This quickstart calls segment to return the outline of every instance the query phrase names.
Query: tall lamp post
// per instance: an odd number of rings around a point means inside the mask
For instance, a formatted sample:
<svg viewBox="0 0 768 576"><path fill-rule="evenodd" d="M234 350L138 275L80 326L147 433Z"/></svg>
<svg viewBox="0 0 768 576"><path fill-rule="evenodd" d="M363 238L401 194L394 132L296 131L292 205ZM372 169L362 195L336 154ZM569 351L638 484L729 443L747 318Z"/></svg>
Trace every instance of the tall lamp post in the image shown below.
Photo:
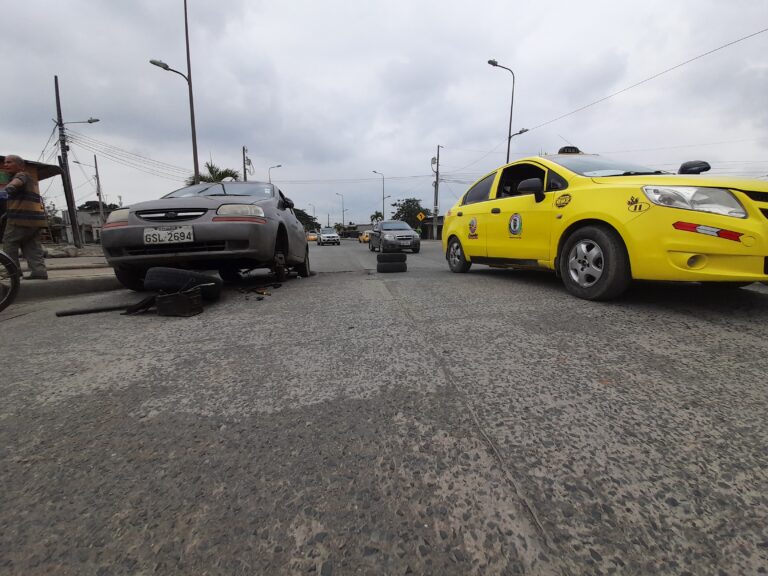
<svg viewBox="0 0 768 576"><path fill-rule="evenodd" d="M385 199L384 193L385 189L385 184L384 182L385 178L384 174L379 172L375 170L371 171L381 176L382 178L382 220L386 219L385 218L385 207L384 203Z"/></svg>
<svg viewBox="0 0 768 576"><path fill-rule="evenodd" d="M67 205L67 212L69 217L73 240L76 247L81 248L82 242L77 215L75 199L71 184L71 180L68 161L68 147L66 139L65 124L86 123L92 124L100 120L92 117L87 120L81 121L63 122L61 103L59 89L58 76L55 76L55 94L57 113L57 118L56 122L59 132L59 146L60 152L59 161L62 172L62 179Z"/></svg>
<svg viewBox="0 0 768 576"><path fill-rule="evenodd" d="M513 80L512 87L509 122L507 151L506 162L509 163L510 149L511 140L513 136L511 132L514 100L515 82L515 77L514 73L511 69L501 65L494 59L488 60L488 64L494 67L501 68L509 71L512 75ZM515 135L525 132L528 129L523 129Z"/></svg>
<svg viewBox="0 0 768 576"><path fill-rule="evenodd" d="M313 211L313 219L316 218L315 207L313 204L309 203L307 204L312 207Z"/></svg>
<svg viewBox="0 0 768 576"><path fill-rule="evenodd" d="M271 182L271 170L274 168L279 168L283 166L280 164L277 165L269 167L268 172L268 180L270 184Z"/></svg>
<svg viewBox="0 0 768 576"><path fill-rule="evenodd" d="M184 16L187 63L187 73L186 75L179 71L171 68L168 64L160 60L150 60L150 63L163 69L169 71L176 73L181 76L186 80L188 85L190 109L194 170L194 184L200 184L200 176L198 160L195 120L191 68L187 11L187 1L184 0Z"/></svg>

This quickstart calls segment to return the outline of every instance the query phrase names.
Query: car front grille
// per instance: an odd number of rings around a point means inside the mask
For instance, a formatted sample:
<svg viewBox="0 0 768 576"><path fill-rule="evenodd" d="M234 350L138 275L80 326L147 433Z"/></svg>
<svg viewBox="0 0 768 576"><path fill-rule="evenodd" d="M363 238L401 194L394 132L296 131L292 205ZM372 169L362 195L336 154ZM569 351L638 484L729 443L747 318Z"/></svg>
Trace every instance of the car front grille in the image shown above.
<svg viewBox="0 0 768 576"><path fill-rule="evenodd" d="M398 235L396 237L398 241L412 241L413 237L410 235Z"/></svg>
<svg viewBox="0 0 768 576"><path fill-rule="evenodd" d="M141 211L136 213L137 217L143 220L156 223L175 222L191 220L197 219L208 211L204 209L184 209L182 210L151 210Z"/></svg>
<svg viewBox="0 0 768 576"><path fill-rule="evenodd" d="M133 247L128 247L123 249L123 255L130 256L157 255L179 253L212 252L222 251L226 250L226 242L193 242L189 243L168 245L149 245Z"/></svg>

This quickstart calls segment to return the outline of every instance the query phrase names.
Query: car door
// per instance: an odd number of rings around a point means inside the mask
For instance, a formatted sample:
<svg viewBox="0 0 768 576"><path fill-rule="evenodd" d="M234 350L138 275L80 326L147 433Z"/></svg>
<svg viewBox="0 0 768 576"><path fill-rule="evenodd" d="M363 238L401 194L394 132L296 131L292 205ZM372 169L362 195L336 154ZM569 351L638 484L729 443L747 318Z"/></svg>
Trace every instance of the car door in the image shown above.
<svg viewBox="0 0 768 576"><path fill-rule="evenodd" d="M496 170L473 185L464 196L456 214L457 222L456 229L466 255L470 257L485 257L490 210L487 204L497 175Z"/></svg>
<svg viewBox="0 0 768 576"><path fill-rule="evenodd" d="M491 259L510 260L522 265L535 265L540 261L548 261L550 257L550 242L551 230L554 222L553 191L546 192L547 171L543 166L529 162L522 162L505 168L500 175L494 197L486 203L488 214L487 257ZM543 196L517 189L520 183L532 179L540 179Z"/></svg>
<svg viewBox="0 0 768 576"><path fill-rule="evenodd" d="M294 261L303 261L304 257L306 238L302 225L292 210L293 202L286 198L280 190L278 190L278 210L281 215L287 231L289 248L289 258Z"/></svg>

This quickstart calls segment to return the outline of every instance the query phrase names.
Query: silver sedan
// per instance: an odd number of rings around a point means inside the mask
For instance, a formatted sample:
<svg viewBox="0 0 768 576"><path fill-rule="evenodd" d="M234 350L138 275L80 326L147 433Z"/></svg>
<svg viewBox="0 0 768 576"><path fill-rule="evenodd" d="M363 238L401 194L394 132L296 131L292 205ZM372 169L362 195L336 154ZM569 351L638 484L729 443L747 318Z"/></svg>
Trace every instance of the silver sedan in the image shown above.
<svg viewBox="0 0 768 576"><path fill-rule="evenodd" d="M179 189L157 200L140 203L113 211L109 216L102 230L102 247L108 263L112 266L119 281L129 289L142 290L144 274L150 267L160 266L190 269L218 270L224 281L233 281L251 269L270 268L280 281L285 278L289 268L294 267L302 277L310 274L308 245L303 227L293 212L294 203L271 183L255 182L219 182L200 184Z"/></svg>

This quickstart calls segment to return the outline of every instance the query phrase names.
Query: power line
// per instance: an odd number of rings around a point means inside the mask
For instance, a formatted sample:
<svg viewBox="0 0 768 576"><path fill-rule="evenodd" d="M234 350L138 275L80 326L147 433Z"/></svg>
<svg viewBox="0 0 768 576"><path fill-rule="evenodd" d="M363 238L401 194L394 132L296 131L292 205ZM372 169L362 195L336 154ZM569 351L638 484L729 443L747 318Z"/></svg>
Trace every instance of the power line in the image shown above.
<svg viewBox="0 0 768 576"><path fill-rule="evenodd" d="M44 146L38 158L39 163L42 159L46 150L50 144L55 132L57 126L54 122L54 125L45 145Z"/></svg>
<svg viewBox="0 0 768 576"><path fill-rule="evenodd" d="M550 120L534 126L528 130L529 132L555 122L569 116L577 113L595 105L659 77L704 57L731 46L768 31L768 27L730 42L689 59L618 91L608 95L593 102Z"/></svg>

